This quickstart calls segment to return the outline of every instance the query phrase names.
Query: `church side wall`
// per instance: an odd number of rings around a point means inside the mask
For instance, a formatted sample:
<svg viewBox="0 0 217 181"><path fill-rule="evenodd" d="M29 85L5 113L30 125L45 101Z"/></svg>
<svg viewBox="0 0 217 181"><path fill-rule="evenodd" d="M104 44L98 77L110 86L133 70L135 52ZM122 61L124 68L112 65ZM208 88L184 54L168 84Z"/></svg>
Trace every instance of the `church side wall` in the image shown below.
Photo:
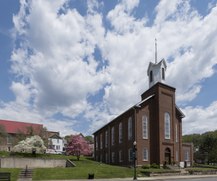
<svg viewBox="0 0 217 181"><path fill-rule="evenodd" d="M150 148L150 114L149 110L150 110L149 104L147 104L142 106L143 108L138 111L137 110L136 123L136 131L137 151L137 165L141 165L140 166L147 164L150 164L150 157L151 153ZM148 136L147 138L143 138L143 116L146 116L148 121ZM148 159L146 160L144 160L144 156L143 155L144 153L144 149L147 149L148 151Z"/></svg>

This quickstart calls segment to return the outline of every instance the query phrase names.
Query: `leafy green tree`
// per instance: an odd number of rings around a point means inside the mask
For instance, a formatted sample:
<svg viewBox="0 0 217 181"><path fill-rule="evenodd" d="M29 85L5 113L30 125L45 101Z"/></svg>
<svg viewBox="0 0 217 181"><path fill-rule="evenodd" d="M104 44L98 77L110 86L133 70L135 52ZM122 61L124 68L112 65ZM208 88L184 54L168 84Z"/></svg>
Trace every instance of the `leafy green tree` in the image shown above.
<svg viewBox="0 0 217 181"><path fill-rule="evenodd" d="M194 145L195 151L194 155L195 161L197 161L209 164L210 163L217 163L217 129L216 131L212 131L201 134L195 134L187 135L183 136L183 142L192 142Z"/></svg>
<svg viewBox="0 0 217 181"><path fill-rule="evenodd" d="M89 143L93 143L94 141L93 136L85 136L85 138L84 136L85 140L89 142Z"/></svg>
<svg viewBox="0 0 217 181"><path fill-rule="evenodd" d="M0 125L0 144L2 144L5 140L7 136L7 134L4 126L2 125Z"/></svg>

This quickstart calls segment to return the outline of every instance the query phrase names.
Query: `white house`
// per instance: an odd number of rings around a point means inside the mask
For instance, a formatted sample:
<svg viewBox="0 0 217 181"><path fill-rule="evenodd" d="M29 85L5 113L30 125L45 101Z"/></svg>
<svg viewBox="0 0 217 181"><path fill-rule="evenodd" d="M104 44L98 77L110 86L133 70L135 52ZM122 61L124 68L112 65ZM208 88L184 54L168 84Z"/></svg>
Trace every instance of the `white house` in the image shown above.
<svg viewBox="0 0 217 181"><path fill-rule="evenodd" d="M64 144L63 137L62 139L59 135L55 134L53 135L48 138L48 148L47 153L60 154L62 154L64 150Z"/></svg>

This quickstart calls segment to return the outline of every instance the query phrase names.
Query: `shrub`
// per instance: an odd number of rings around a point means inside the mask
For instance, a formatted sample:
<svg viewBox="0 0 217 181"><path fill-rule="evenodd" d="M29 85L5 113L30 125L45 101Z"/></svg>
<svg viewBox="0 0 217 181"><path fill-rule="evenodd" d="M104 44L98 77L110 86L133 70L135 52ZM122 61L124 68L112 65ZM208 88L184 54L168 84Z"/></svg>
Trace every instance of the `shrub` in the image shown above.
<svg viewBox="0 0 217 181"><path fill-rule="evenodd" d="M146 164L142 166L142 169L149 169L150 167L150 165L148 164Z"/></svg>
<svg viewBox="0 0 217 181"><path fill-rule="evenodd" d="M151 168L154 168L159 169L160 167L158 164L154 163L152 165L151 163Z"/></svg>

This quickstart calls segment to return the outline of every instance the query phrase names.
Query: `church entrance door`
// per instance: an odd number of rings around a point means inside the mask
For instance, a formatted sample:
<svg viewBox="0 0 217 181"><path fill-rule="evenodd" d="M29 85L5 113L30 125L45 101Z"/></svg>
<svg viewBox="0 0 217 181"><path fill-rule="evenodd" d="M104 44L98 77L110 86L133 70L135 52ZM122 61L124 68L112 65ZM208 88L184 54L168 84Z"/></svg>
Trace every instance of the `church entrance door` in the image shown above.
<svg viewBox="0 0 217 181"><path fill-rule="evenodd" d="M166 148L165 151L165 158L166 164L171 164L171 152L170 148Z"/></svg>

